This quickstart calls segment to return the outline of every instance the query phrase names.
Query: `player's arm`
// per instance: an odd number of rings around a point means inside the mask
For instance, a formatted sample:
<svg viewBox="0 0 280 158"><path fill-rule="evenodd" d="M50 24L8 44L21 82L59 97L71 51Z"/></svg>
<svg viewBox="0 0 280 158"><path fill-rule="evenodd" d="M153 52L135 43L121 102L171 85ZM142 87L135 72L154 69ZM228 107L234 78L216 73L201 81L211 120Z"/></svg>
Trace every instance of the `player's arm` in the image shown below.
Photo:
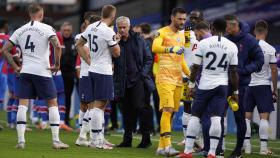
<svg viewBox="0 0 280 158"><path fill-rule="evenodd" d="M276 65L277 61L277 60L275 56L272 56L270 61L271 77L273 89L273 94L277 99L278 95L277 84L278 80L278 76L277 63Z"/></svg>
<svg viewBox="0 0 280 158"><path fill-rule="evenodd" d="M152 48L152 52L155 53L166 53L166 47L162 45L163 43L163 35L161 34L159 33L161 32L157 32L155 36L155 39L153 41Z"/></svg>
<svg viewBox="0 0 280 158"><path fill-rule="evenodd" d="M238 49L236 46L232 48L233 53L232 51L232 56L229 63L229 74L230 82L232 87L233 93L233 98L237 103L238 101L238 96L239 92L238 91L239 81L239 77L237 68L238 62Z"/></svg>
<svg viewBox="0 0 280 158"><path fill-rule="evenodd" d="M184 52L184 48L180 46L163 46L164 37L163 36L160 32L157 32L157 35L155 35L155 38L152 45L152 52L155 53L160 53L158 54L167 53L175 53L180 55Z"/></svg>
<svg viewBox="0 0 280 158"><path fill-rule="evenodd" d="M121 51L119 46L118 43L120 41L121 37L119 33L115 34L117 35L113 35L113 38L110 39L109 37L108 44L110 48L110 52L111 52L113 57L116 58L120 56L120 51ZM110 38L110 35L109 36Z"/></svg>
<svg viewBox="0 0 280 158"><path fill-rule="evenodd" d="M84 46L87 42L86 39L82 36L80 37L76 43L76 47L79 54L82 58L85 62L86 61L87 64L90 65L91 61L85 49L84 50Z"/></svg>
<svg viewBox="0 0 280 158"><path fill-rule="evenodd" d="M116 58L120 56L120 48L118 44L117 44L113 46L110 46L110 50L112 54L113 57Z"/></svg>
<svg viewBox="0 0 280 158"><path fill-rule="evenodd" d="M184 60L184 56L183 54L182 68L184 74L188 77L189 77L191 73L189 67L187 65L186 61Z"/></svg>
<svg viewBox="0 0 280 158"><path fill-rule="evenodd" d="M1 52L9 64L12 66L16 73L19 73L20 69L20 68L16 63L13 58L12 54L10 52L13 48L14 46L12 42L10 41L8 41L1 50Z"/></svg>
<svg viewBox="0 0 280 158"><path fill-rule="evenodd" d="M58 39L57 35L54 35L50 37L49 40L51 43L54 49L55 57L55 64L53 68L51 69L53 72L57 72L59 70L60 66L60 62L61 54L62 52L60 43Z"/></svg>

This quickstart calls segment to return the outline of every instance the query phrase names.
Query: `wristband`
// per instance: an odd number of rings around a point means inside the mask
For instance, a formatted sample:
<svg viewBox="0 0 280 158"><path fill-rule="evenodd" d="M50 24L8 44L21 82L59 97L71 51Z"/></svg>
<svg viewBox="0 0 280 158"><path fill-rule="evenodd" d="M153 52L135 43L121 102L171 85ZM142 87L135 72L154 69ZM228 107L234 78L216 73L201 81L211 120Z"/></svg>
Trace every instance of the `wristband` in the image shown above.
<svg viewBox="0 0 280 158"><path fill-rule="evenodd" d="M188 88L192 89L195 88L195 83L193 82L189 82L188 87Z"/></svg>
<svg viewBox="0 0 280 158"><path fill-rule="evenodd" d="M234 93L232 94L238 95L239 93L239 91L237 90L232 92Z"/></svg>

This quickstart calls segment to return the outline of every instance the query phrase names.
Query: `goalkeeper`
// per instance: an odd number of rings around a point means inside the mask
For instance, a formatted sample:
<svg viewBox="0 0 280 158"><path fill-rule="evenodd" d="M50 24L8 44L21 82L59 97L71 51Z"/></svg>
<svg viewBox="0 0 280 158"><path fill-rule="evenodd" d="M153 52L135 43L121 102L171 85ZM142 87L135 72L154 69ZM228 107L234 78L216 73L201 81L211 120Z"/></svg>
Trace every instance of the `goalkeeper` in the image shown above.
<svg viewBox="0 0 280 158"><path fill-rule="evenodd" d="M152 46L152 51L158 54L159 58L159 64L158 71L156 75L156 86L159 94L160 102L160 110L162 111L162 115L160 123L160 136L159 145L157 151L157 155L170 156L174 156L180 153L171 146L171 120L173 112L178 111L181 95L182 87L182 70L185 75L189 76L190 72L183 57L185 40L184 34L181 30L183 29L186 21L187 16L186 11L182 8L174 8L172 11L171 20L171 24L158 30L157 34Z"/></svg>

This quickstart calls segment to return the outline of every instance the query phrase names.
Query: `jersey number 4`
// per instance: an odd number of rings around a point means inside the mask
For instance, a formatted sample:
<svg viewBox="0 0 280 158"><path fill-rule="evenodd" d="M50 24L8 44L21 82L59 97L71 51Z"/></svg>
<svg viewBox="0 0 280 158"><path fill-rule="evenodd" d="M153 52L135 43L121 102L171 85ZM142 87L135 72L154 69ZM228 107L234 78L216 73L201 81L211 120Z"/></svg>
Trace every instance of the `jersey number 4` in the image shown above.
<svg viewBox="0 0 280 158"><path fill-rule="evenodd" d="M30 39L31 35L28 35L26 40L25 49L31 49L31 52L34 52L35 46L33 42L30 42Z"/></svg>
<svg viewBox="0 0 280 158"><path fill-rule="evenodd" d="M226 61L225 61L227 54L223 54L223 55L219 63L217 64L219 65L214 66L216 65L213 65L217 59L217 57L216 53L212 52L207 52L206 54L206 58L210 58L211 55L212 57L212 58L208 65L207 64L206 69L211 70L216 70L216 68L223 68L224 70L225 71L226 71L228 62Z"/></svg>
<svg viewBox="0 0 280 158"><path fill-rule="evenodd" d="M91 38L91 34L88 34L89 44L90 50L93 52L97 52L98 50L98 46L95 40L99 37L95 35L94 34ZM92 47L94 44L94 48Z"/></svg>

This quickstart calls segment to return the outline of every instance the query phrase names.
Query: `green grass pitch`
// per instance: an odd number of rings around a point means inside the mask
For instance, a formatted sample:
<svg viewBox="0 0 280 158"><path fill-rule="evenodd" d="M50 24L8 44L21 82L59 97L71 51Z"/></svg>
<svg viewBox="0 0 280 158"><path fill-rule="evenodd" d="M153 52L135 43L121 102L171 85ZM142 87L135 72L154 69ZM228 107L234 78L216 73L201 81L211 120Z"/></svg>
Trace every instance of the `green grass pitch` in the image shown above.
<svg viewBox="0 0 280 158"><path fill-rule="evenodd" d="M140 140L140 136L138 135L134 136L133 147L131 148L115 148L109 151L107 150L101 150L75 146L74 143L79 133L70 133L61 131L60 136L61 140L70 145L70 148L66 150L55 150L51 148L51 135L50 130L42 130L32 129L34 130L26 133L26 148L23 150L18 150L13 147L16 145L17 139L16 130L5 129L2 131L0 131L0 158L158 158L162 156L156 156L155 153L158 141L158 136L152 136L153 146L147 149L137 149L136 147ZM256 135L254 137L252 142L253 146L253 150L254 154L250 155L245 155L244 158L278 157L280 158L280 140L269 141L269 146L275 155L271 156L261 156L257 154L259 150L259 143ZM226 137L227 142L226 147L227 147L226 156L230 154L231 150L234 146L235 140L235 136L231 135ZM182 141L182 132L173 132L173 136L172 139L174 143L174 147L179 150L183 152L183 147L176 146L176 142ZM116 144L122 140L122 135L119 133L112 133L105 138ZM0 111L0 120L4 120L4 113Z"/></svg>

